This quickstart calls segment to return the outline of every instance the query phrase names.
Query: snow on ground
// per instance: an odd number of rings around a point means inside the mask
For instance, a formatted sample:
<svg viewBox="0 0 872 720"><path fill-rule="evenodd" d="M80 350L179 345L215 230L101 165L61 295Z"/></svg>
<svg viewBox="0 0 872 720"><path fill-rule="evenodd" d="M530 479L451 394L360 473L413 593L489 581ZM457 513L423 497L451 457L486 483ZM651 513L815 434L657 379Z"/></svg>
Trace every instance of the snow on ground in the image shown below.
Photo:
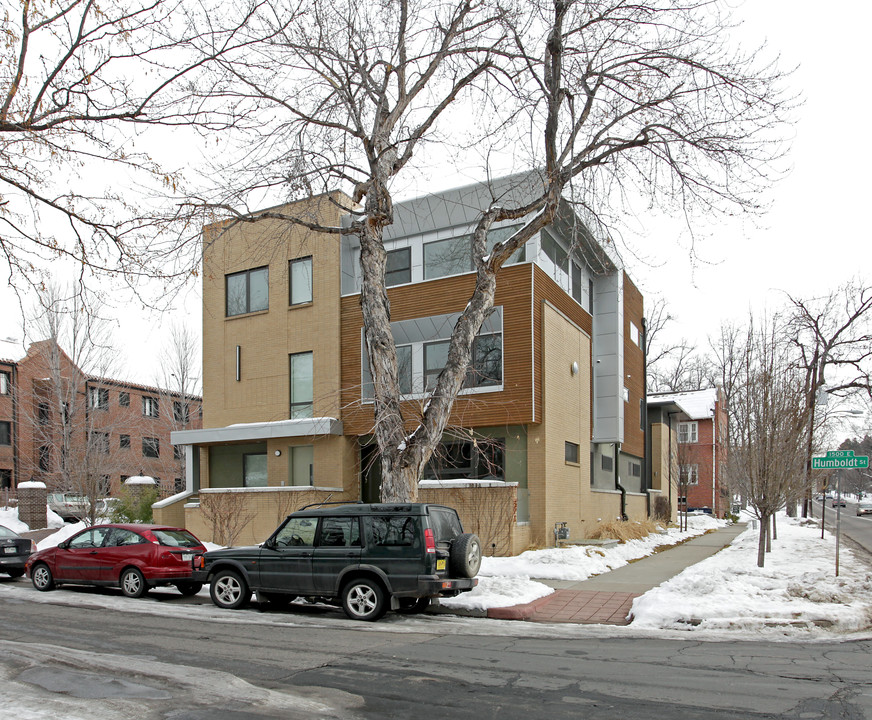
<svg viewBox="0 0 872 720"><path fill-rule="evenodd" d="M550 580L581 581L625 565L632 561L652 554L657 548L672 545L726 525L726 521L716 519L708 515L688 516L688 531L682 532L675 528L665 529L660 533L607 548L595 546L575 546L526 551L515 557L484 557L479 575L479 585L473 591L440 601L440 605L454 608L481 609L511 606L530 602L553 592L552 587L531 578Z"/></svg>
<svg viewBox="0 0 872 720"><path fill-rule="evenodd" d="M633 627L641 628L819 634L819 630L843 633L869 629L872 624L872 568L842 543L840 550L839 577L835 576L835 537L827 531L823 540L817 522L788 517L782 513L776 519L778 539L773 541L772 552L766 555L763 569L756 566L758 531L751 526L722 551L690 568L638 598L633 605Z"/></svg>
<svg viewBox="0 0 872 720"><path fill-rule="evenodd" d="M0 507L0 524L17 533L28 532L30 528L18 519L18 511L16 507ZM48 528L61 528L64 524L63 519L54 512L47 508L47 512Z"/></svg>

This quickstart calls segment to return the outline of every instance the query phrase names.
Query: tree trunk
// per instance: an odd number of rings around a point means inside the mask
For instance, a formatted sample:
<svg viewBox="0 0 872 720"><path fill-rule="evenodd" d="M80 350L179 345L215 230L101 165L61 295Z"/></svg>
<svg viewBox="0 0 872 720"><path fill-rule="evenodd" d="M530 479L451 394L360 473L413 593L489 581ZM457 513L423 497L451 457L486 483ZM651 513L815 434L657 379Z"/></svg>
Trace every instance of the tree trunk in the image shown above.
<svg viewBox="0 0 872 720"><path fill-rule="evenodd" d="M768 534L767 530L769 525L769 518L764 516L760 520L758 541L757 564L758 567L764 568L766 542Z"/></svg>
<svg viewBox="0 0 872 720"><path fill-rule="evenodd" d="M778 540L777 531L776 516L774 513L772 516L772 540ZM771 551L771 542L770 544L769 551Z"/></svg>

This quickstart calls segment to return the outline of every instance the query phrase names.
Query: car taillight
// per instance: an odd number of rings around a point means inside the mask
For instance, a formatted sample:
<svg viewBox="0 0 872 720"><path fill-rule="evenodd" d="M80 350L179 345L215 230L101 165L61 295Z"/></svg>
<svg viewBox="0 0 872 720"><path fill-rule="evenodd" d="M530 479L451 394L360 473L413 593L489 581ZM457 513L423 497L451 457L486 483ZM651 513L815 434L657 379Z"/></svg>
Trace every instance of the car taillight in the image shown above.
<svg viewBox="0 0 872 720"><path fill-rule="evenodd" d="M425 541L426 553L436 553L436 545L434 535L432 529L425 529L424 533Z"/></svg>

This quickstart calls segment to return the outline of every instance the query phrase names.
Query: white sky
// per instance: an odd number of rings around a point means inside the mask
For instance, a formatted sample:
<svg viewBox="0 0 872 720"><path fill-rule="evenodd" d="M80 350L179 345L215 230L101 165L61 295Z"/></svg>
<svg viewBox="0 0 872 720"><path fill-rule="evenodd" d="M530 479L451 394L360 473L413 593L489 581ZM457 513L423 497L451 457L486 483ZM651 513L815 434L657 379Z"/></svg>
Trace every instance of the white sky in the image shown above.
<svg viewBox="0 0 872 720"><path fill-rule="evenodd" d="M716 332L722 320L745 320L750 309L759 312L783 303L784 291L807 298L823 295L861 272L870 259L869 232L863 216L868 183L861 174L872 165L872 148L857 130L870 109L865 74L868 27L872 26L872 5L852 2L849 14L820 12L808 4L779 0L750 0L743 4L736 1L736 15L746 22L738 37L748 48L766 40L770 54L780 53L782 68L798 66L791 85L805 97L805 105L797 110L796 134L790 158L794 170L772 190L773 208L757 227L738 223L721 225L695 248L701 262L691 262L686 249L687 238L678 236L680 228L654 222L636 237L626 237L634 252L624 253L627 269L650 303L657 295L665 298L678 321L671 332L704 345L707 336ZM130 304L118 309L118 344L127 368L122 377L136 382L152 382L156 376L155 355L167 339L170 322L182 320L200 333L199 287L197 283L178 301L176 312L162 318L139 311ZM0 357L20 358L23 345L2 342L3 338L22 338L20 321L13 312L0 314ZM11 306L7 290L0 288L0 304Z"/></svg>

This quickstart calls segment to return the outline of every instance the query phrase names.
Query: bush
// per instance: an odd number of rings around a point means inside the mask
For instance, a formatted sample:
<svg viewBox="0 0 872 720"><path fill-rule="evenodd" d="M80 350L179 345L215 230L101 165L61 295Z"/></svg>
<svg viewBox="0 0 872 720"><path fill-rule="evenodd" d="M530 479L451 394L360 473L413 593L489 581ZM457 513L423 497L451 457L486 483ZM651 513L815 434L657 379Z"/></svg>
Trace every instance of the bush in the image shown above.
<svg viewBox="0 0 872 720"><path fill-rule="evenodd" d="M589 534L589 539L617 539L620 543L624 543L630 540L643 538L654 532L658 532L658 527L655 522L648 520L640 522L615 520L601 523Z"/></svg>
<svg viewBox="0 0 872 720"><path fill-rule="evenodd" d="M654 499L653 515L653 519L662 523L668 523L671 521L672 513L671 503L667 497L659 496Z"/></svg>
<svg viewBox="0 0 872 720"><path fill-rule="evenodd" d="M138 488L134 490L124 487L120 495L112 505L110 516L110 521L118 523L151 523L153 519L153 513L152 504L159 499L158 489L154 487L143 489Z"/></svg>

